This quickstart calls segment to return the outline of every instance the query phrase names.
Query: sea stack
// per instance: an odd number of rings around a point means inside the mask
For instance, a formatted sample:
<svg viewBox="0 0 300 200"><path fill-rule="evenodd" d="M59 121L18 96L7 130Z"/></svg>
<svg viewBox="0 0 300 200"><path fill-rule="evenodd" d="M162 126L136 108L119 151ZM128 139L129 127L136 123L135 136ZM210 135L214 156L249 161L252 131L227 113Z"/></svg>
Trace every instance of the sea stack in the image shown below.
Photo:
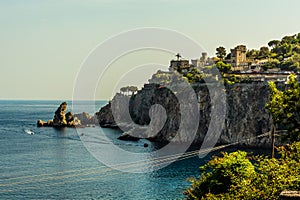
<svg viewBox="0 0 300 200"><path fill-rule="evenodd" d="M39 120L37 122L37 126L40 127L74 127L81 126L81 121L71 112L67 112L69 113L65 114L67 109L67 104L68 103L64 102L63 103L62 102L56 111L53 120L49 120L46 122Z"/></svg>
<svg viewBox="0 0 300 200"><path fill-rule="evenodd" d="M56 111L54 117L53 122L53 126L58 127L62 126L66 126L67 124L67 122L65 114L67 107L67 103L65 102L63 102Z"/></svg>

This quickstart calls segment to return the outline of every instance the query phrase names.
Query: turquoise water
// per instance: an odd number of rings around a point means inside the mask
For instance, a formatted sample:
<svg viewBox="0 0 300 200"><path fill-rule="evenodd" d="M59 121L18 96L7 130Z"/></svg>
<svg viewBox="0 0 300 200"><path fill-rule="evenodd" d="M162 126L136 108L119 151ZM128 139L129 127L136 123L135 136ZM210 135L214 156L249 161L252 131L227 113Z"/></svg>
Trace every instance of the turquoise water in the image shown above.
<svg viewBox="0 0 300 200"><path fill-rule="evenodd" d="M48 120L53 118L54 112L62 101L0 101L0 157L1 161L0 166L0 199L96 199L178 199L183 198L182 191L190 184L185 180L189 177L198 175L199 166L209 158L202 160L196 157L184 160L178 161L160 170L152 172L140 174L124 173L107 167L97 160L86 150L75 129L70 128L59 130L50 127L36 128L36 119ZM129 151L138 152L152 151L156 148L149 141L143 140L136 142L120 141L116 139L120 133L118 130L105 129L98 135L105 134L119 147ZM79 130L82 132L95 132L99 127L90 127ZM95 107L99 108L107 103L104 101L97 101ZM93 114L93 110L85 107L83 101L82 106L82 111L87 111ZM149 144L148 149L143 146L144 142ZM29 134L29 130L34 131L34 135ZM68 106L69 111L72 108ZM72 104L68 101L68 105Z"/></svg>

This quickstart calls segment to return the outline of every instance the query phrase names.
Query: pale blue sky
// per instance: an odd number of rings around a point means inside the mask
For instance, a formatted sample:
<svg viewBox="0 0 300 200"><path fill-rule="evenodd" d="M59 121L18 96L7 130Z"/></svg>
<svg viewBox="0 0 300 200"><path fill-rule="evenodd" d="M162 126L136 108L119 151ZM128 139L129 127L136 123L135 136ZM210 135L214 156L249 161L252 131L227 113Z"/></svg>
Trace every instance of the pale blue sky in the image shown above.
<svg viewBox="0 0 300 200"><path fill-rule="evenodd" d="M158 27L176 30L194 39L206 49L210 55L214 55L216 46L222 45L229 49L240 43L246 44L248 48L258 48L272 39L279 39L283 36L300 32L299 14L300 0L221 0L190 0L182 1L154 0L150 1L136 0L55 0L0 0L0 99L71 99L74 81L81 64L94 47L108 38L123 31L143 27ZM107 99L111 97L111 88L105 88L96 95L98 99ZM173 57L164 55L165 65ZM108 85L114 84L107 81ZM137 80L140 84L143 80Z"/></svg>

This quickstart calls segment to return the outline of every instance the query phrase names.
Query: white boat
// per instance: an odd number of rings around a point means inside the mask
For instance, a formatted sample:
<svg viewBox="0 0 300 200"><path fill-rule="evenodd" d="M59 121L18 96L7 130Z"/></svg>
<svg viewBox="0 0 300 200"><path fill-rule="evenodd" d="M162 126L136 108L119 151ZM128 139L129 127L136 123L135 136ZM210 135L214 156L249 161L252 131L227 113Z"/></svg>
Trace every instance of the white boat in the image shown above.
<svg viewBox="0 0 300 200"><path fill-rule="evenodd" d="M25 130L24 131L24 132L30 135L34 135L35 133L31 130L27 129Z"/></svg>

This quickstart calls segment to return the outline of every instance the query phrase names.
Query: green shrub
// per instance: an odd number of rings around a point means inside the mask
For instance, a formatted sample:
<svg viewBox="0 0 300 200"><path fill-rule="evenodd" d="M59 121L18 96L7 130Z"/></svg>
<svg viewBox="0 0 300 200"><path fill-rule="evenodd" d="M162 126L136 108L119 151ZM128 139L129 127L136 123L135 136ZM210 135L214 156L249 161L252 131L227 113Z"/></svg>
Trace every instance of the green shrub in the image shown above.
<svg viewBox="0 0 300 200"><path fill-rule="evenodd" d="M246 152L239 151L232 153L223 153L223 157L215 157L204 166L200 167L201 175L198 179L190 179L191 185L185 192L186 198L189 199L266 199L278 199L280 193L284 190L300 190L300 142L296 142L291 145L287 145L286 147L281 147L277 149L280 156L278 159L270 159L264 156L256 156L248 159Z"/></svg>
<svg viewBox="0 0 300 200"><path fill-rule="evenodd" d="M223 153L223 157L215 157L205 165L200 168L201 176L198 180L194 179L190 179L192 184L191 188L187 189L185 193L188 195L189 199L197 199L203 197L207 194L217 194L228 193L232 187L236 187L245 186L249 184L250 177L255 173L254 167L247 157L247 152L238 151L233 153Z"/></svg>
<svg viewBox="0 0 300 200"><path fill-rule="evenodd" d="M270 102L265 107L270 111L273 120L275 124L287 128L288 134L283 138L293 142L296 141L300 141L300 103L299 105L300 97L300 85L297 80L295 75L291 74L288 78L289 79L288 84L288 89L281 91L277 88L275 82L270 82L269 85L271 91Z"/></svg>

